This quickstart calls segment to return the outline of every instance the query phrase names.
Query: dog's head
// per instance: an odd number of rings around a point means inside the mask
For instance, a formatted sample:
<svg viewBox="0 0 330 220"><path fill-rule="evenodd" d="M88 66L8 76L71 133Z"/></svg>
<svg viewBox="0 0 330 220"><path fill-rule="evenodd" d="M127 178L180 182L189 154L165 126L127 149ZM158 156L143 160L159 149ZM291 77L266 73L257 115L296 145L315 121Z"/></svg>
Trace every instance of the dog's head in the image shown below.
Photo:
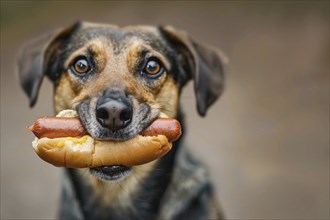
<svg viewBox="0 0 330 220"><path fill-rule="evenodd" d="M79 22L65 29L41 38L27 44L23 50L19 60L19 76L21 85L29 98L31 107L36 103L40 86L45 74L54 84L54 95L55 111L58 112L64 109L76 109L87 131L95 138L122 140L129 139L144 130L162 111L170 117L176 117L181 89L189 80L193 79L197 104L197 108L200 115L204 116L208 108L219 97L223 90L223 57L218 51L204 46L194 41L185 33L168 26L164 27L137 26L123 27Z"/></svg>

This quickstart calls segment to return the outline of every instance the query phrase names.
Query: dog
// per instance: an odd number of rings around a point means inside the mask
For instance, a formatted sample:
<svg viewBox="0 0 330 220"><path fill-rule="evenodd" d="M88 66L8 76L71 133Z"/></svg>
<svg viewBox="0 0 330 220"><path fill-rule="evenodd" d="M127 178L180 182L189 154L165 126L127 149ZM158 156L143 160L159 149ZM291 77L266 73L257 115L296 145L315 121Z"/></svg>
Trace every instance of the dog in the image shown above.
<svg viewBox="0 0 330 220"><path fill-rule="evenodd" d="M20 84L29 98L30 108L35 105L43 78L47 76L54 85L54 107L56 113L68 108L76 110L84 126L91 136L97 139L127 140L138 134L157 118L161 112L180 121L184 131L184 116L180 108L179 100L182 89L189 81L193 80L198 113L203 117L209 108L223 92L224 84L224 67L225 59L220 51L201 45L185 33L170 26L120 26L82 22L78 22L66 28L41 37L26 44L23 48L18 60ZM214 191L205 166L182 145L183 136L179 141L173 143L173 149L163 157L152 162L134 167L114 166L80 169L64 168L61 197L59 208L59 219L130 219L222 219L222 214L214 196Z"/></svg>

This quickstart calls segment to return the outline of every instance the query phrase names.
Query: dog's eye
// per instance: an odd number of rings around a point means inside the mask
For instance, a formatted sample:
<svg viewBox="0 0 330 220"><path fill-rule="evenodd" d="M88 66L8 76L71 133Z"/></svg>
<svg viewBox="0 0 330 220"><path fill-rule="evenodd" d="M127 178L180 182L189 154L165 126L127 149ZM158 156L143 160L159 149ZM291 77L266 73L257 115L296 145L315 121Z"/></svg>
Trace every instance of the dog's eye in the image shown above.
<svg viewBox="0 0 330 220"><path fill-rule="evenodd" d="M149 76L156 77L160 75L163 71L163 66L159 60L153 58L149 60L148 60L144 67L143 72Z"/></svg>
<svg viewBox="0 0 330 220"><path fill-rule="evenodd" d="M83 74L88 73L91 69L91 65L90 65L88 60L84 57L78 57L73 63L71 68L72 68L73 71L77 74Z"/></svg>

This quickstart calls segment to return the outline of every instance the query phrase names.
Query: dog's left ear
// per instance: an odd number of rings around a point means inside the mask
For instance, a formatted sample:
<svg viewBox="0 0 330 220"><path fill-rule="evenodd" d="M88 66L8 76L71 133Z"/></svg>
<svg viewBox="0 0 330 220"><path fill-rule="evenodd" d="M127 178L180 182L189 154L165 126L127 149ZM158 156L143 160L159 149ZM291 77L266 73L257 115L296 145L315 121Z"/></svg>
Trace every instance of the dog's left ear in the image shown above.
<svg viewBox="0 0 330 220"><path fill-rule="evenodd" d="M73 25L67 28L57 31L53 33L42 36L29 42L24 46L19 55L18 60L18 75L20 84L24 91L28 95L30 107L33 107L37 100L39 89L41 85L43 79L46 74L52 81L56 77L51 73L58 64L58 61L53 58L59 53L59 48L62 42L70 36L70 34L82 23L78 22Z"/></svg>
<svg viewBox="0 0 330 220"><path fill-rule="evenodd" d="M185 32L177 30L170 26L163 26L159 28L161 32L171 45L174 50L177 54L180 62L183 66L185 73L185 81L184 83L190 79L194 79L194 88L196 97L198 113L202 116L205 116L207 110L217 99L223 93L224 83L224 64L227 63L227 59L220 51L201 45L190 38Z"/></svg>

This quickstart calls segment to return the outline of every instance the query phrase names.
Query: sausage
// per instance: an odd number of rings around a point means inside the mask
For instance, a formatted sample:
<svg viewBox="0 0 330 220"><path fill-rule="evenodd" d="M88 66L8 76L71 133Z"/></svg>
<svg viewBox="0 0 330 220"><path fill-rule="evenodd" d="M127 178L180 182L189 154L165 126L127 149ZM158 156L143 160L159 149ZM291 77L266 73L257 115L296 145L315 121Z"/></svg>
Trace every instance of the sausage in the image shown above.
<svg viewBox="0 0 330 220"><path fill-rule="evenodd" d="M70 118L66 117L53 117L48 116L37 119L35 123L31 126L27 128L34 133L36 137L41 138L45 137L49 138L72 137L81 137L88 134L78 117L74 117ZM143 136L156 136L161 134L166 136L170 142L175 141L181 136L181 126L179 122L175 119L169 118L157 118L150 126L140 133Z"/></svg>
<svg viewBox="0 0 330 220"><path fill-rule="evenodd" d="M148 127L143 131L140 134L143 136L156 136L160 134L165 135L169 140L171 142L178 140L178 139L181 135L181 126L179 122L175 119L169 118L161 118L157 119Z"/></svg>
<svg viewBox="0 0 330 220"><path fill-rule="evenodd" d="M45 116L47 117L42 117L36 120L35 123L31 126L27 128L34 133L36 137L41 138L46 137L50 138L67 137L80 137L88 134L87 132L81 123L78 117L57 117Z"/></svg>

